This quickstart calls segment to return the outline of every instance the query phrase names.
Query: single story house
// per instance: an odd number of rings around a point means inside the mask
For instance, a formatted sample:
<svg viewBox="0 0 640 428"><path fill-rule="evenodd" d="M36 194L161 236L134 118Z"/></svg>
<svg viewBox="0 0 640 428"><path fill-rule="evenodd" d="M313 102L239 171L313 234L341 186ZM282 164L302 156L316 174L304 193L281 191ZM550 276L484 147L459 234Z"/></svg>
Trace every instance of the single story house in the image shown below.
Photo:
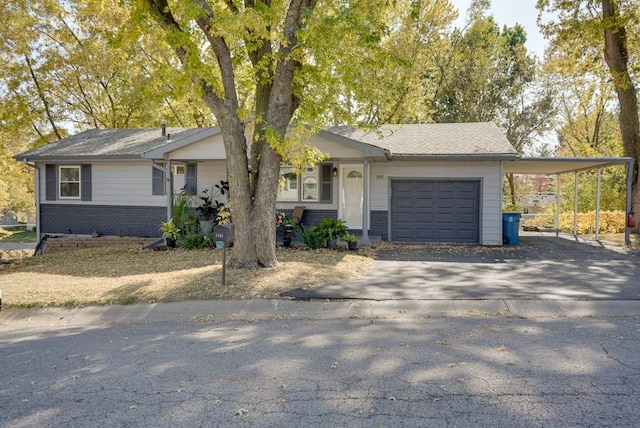
<svg viewBox="0 0 640 428"><path fill-rule="evenodd" d="M329 154L328 159L300 174L285 165L281 170L283 184L277 205L278 211L291 212L295 206L305 206L303 224L314 224L326 217L340 218L346 221L350 230L362 234L364 243L370 235L397 242L430 242L502 244L502 181L504 164L518 158L518 154L500 129L493 123L459 123L455 124L423 124L385 125L375 130L365 131L345 126L329 127L314 135L308 143ZM212 188L227 177L225 152L219 127L207 128L161 128L152 129L92 129L15 156L35 168L38 234L90 235L95 232L105 235L160 236L159 225L170 217L173 194L183 188L197 201L201 191Z"/></svg>

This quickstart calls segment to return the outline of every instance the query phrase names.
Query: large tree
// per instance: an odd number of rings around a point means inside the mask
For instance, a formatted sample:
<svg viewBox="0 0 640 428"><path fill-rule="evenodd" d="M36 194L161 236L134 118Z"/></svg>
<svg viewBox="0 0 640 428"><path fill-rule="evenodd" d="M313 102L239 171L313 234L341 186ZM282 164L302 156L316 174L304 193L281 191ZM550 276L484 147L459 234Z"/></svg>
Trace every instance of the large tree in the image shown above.
<svg viewBox="0 0 640 428"><path fill-rule="evenodd" d="M235 265L240 267L273 266L277 263L275 251L275 209L280 166L283 161L295 165L316 161L321 156L305 144L301 135L319 125L318 118L339 102L347 83L349 91L362 81L348 81L343 78L359 67L376 67L384 56L377 49L388 34L393 16L389 13L393 5L383 0L327 1L321 4L316 0L292 0L280 1L264 0L225 1L141 0L138 5L164 29L167 41L180 61L181 67L176 71L190 78L202 98L218 120L227 156L232 216L237 229L233 256Z"/></svg>
<svg viewBox="0 0 640 428"><path fill-rule="evenodd" d="M600 51L599 60L607 65L618 100L619 124L625 156L632 157L635 161L633 180L633 210L640 212L640 177L637 172L640 161L640 132L638 102L635 84L638 72L637 65L639 44L638 37L640 30L640 4L634 0L585 0L570 2L558 0L538 0L538 7L541 12L540 24L551 41L552 48L574 40L580 40L585 46L598 47ZM575 54L572 58L579 63L584 60ZM542 19L549 16L557 17L548 21Z"/></svg>

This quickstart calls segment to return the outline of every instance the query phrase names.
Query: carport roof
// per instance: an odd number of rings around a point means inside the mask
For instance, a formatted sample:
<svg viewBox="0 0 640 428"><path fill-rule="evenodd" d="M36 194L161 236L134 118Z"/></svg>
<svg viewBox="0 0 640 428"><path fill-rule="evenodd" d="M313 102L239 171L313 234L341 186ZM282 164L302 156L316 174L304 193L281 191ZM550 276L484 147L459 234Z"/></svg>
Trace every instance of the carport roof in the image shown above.
<svg viewBox="0 0 640 428"><path fill-rule="evenodd" d="M570 158L566 157L551 158L524 157L513 160L503 162L503 173L526 174L559 174L618 165L623 165L632 163L633 159L629 157L601 158L588 158L582 157Z"/></svg>

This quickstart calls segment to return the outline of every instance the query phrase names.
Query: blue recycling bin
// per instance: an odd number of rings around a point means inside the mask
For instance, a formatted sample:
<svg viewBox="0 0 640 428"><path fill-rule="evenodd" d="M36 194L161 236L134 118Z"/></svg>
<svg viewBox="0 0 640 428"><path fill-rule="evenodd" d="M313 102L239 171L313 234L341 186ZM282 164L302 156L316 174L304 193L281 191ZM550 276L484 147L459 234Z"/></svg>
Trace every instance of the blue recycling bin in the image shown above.
<svg viewBox="0 0 640 428"><path fill-rule="evenodd" d="M510 245L518 245L519 241L519 225L521 214L519 213L503 213L503 244Z"/></svg>

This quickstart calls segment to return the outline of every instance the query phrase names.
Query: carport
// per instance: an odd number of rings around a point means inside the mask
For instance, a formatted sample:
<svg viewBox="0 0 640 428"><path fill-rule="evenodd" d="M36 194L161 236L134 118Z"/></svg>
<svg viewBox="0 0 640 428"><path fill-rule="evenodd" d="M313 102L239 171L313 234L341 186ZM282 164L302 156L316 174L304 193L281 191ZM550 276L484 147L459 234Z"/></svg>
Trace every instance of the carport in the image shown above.
<svg viewBox="0 0 640 428"><path fill-rule="evenodd" d="M634 161L632 157L600 158L586 158L582 157L570 158L551 158L524 157L509 161L502 162L503 174L537 174L556 175L556 201L557 205L555 220L556 237L558 235L560 192L561 175L573 173L575 186L574 199L574 236L577 236L577 212L578 202L579 172L596 169L597 173L596 218L596 240L599 234L600 206L600 185L601 169L617 165L626 165L626 194L625 213L631 211L631 200L632 176ZM625 230L625 243L630 244L630 231L628 226Z"/></svg>

